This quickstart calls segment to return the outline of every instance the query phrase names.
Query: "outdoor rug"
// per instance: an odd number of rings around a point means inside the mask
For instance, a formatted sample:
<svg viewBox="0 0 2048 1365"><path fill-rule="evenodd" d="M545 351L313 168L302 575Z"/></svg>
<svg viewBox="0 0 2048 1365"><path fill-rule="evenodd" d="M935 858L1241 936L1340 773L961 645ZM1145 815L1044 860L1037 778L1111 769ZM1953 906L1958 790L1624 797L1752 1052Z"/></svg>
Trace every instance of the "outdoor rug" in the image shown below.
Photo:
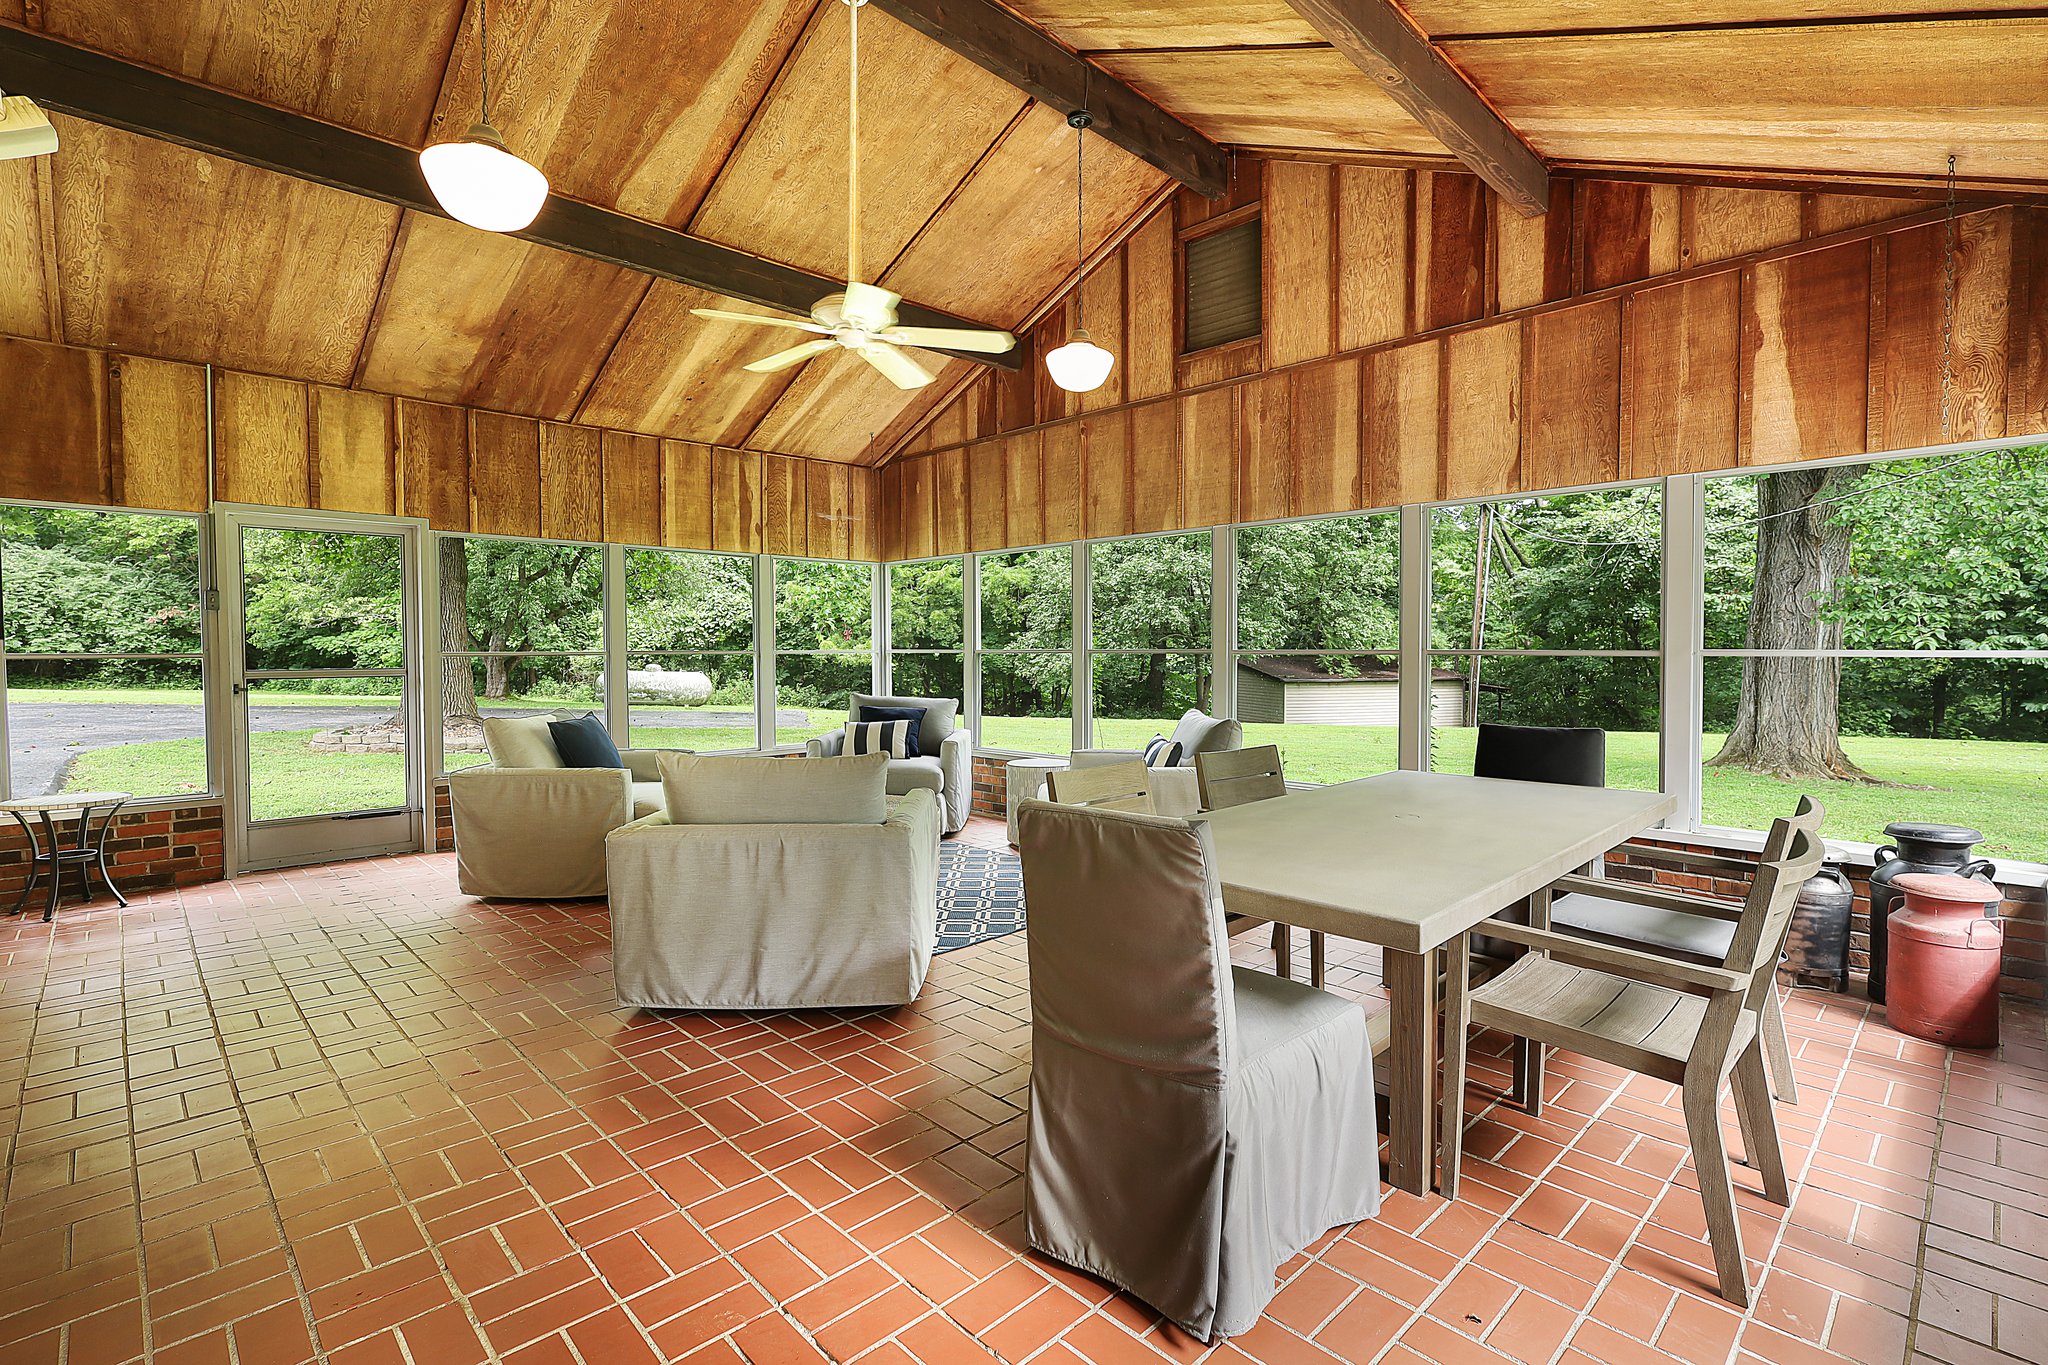
<svg viewBox="0 0 2048 1365"><path fill-rule="evenodd" d="M1009 848L992 848L948 840L940 845L938 863L938 952L947 952L1016 932L1026 927L1020 860Z"/></svg>

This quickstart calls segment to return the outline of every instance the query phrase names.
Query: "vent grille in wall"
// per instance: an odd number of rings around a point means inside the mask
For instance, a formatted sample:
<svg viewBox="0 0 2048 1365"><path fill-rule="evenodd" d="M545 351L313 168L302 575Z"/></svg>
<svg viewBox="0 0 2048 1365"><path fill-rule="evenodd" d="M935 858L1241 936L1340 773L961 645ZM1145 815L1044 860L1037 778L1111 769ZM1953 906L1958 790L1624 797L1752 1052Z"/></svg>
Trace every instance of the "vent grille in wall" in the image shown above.
<svg viewBox="0 0 2048 1365"><path fill-rule="evenodd" d="M1262 328L1260 221L1255 218L1236 226L1189 240L1184 246L1184 351L1191 352L1259 335Z"/></svg>

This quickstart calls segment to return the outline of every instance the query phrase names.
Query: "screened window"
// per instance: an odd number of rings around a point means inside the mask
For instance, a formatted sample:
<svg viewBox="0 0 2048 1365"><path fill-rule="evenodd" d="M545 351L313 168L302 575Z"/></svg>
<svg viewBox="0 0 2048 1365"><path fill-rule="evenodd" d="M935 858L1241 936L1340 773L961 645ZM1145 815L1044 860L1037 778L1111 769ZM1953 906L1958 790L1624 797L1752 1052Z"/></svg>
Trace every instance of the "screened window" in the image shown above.
<svg viewBox="0 0 2048 1365"><path fill-rule="evenodd" d="M1090 545L1090 662L1093 696L1093 743L1100 748L1138 748L1157 734L1169 734L1185 709L1211 710L1211 535L1204 532L1101 542Z"/></svg>
<svg viewBox="0 0 2048 1365"><path fill-rule="evenodd" d="M1525 725L1596 726L1607 731L1607 780L1612 786L1659 791L1662 510L1660 489L1646 486L1437 509L1432 532L1433 675L1431 682L1432 766L1437 771L1471 773L1477 725L1482 721Z"/></svg>
<svg viewBox="0 0 2048 1365"><path fill-rule="evenodd" d="M625 550L627 676L625 680L632 747L712 752L757 749L754 612L754 562L751 557L643 549Z"/></svg>
<svg viewBox="0 0 2048 1365"><path fill-rule="evenodd" d="M508 538L443 536L438 541L444 767L450 771L486 762L481 721L484 716L532 714L564 708L603 710L603 632L604 554L601 546Z"/></svg>
<svg viewBox="0 0 2048 1365"><path fill-rule="evenodd" d="M1399 515L1380 514L1241 528L1237 531L1238 613L1235 667L1236 717L1244 724L1247 744L1278 744L1290 780L1322 782L1344 781L1396 768L1399 708Z"/></svg>
<svg viewBox="0 0 2048 1365"><path fill-rule="evenodd" d="M775 560L775 731L777 744L796 744L844 724L851 694L869 691L873 685L873 566L808 560Z"/></svg>
<svg viewBox="0 0 2048 1365"><path fill-rule="evenodd" d="M964 699L965 653L965 559L947 558L892 565L889 570L891 690L898 695Z"/></svg>
<svg viewBox="0 0 2048 1365"><path fill-rule="evenodd" d="M987 748L1037 754L1066 755L1072 748L1073 553L1067 546L979 556L978 565L981 652L978 657L981 710L978 743Z"/></svg>
<svg viewBox="0 0 2048 1365"><path fill-rule="evenodd" d="M1702 821L1707 825L1760 829L1808 793L1827 806L1830 837L1885 843L1884 825L1900 819L1960 824L1984 831L1989 856L2048 862L2048 556L2048 447L1780 471L1705 481Z"/></svg>
<svg viewBox="0 0 2048 1365"><path fill-rule="evenodd" d="M23 797L87 790L121 790L142 798L197 795L209 792L202 658L201 541L198 520L185 516L0 507L0 630L4 630L6 723L10 796Z"/></svg>

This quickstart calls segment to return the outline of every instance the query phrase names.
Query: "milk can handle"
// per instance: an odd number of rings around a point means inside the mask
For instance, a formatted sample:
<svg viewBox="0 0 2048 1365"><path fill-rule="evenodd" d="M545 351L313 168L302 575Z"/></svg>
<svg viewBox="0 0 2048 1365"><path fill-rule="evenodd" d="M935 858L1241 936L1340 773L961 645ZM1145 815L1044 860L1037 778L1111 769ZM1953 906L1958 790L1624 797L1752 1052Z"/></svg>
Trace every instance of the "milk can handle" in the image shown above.
<svg viewBox="0 0 2048 1365"><path fill-rule="evenodd" d="M1996 866L1993 861L1986 859L1974 859L1962 869L1961 875L1967 878L1973 878L1981 874L1988 878L1995 876ZM1998 903L1986 903L1982 920L1987 921L1999 919Z"/></svg>
<svg viewBox="0 0 2048 1365"><path fill-rule="evenodd" d="M1876 865L1881 865L1899 857L1899 852L1896 846L1888 844L1879 846L1874 851L1873 856L1876 861Z"/></svg>
<svg viewBox="0 0 2048 1365"><path fill-rule="evenodd" d="M1849 878L1844 871L1839 868L1831 866L1824 866L1816 876L1820 878L1830 878L1834 881L1845 891L1853 892L1853 886Z"/></svg>

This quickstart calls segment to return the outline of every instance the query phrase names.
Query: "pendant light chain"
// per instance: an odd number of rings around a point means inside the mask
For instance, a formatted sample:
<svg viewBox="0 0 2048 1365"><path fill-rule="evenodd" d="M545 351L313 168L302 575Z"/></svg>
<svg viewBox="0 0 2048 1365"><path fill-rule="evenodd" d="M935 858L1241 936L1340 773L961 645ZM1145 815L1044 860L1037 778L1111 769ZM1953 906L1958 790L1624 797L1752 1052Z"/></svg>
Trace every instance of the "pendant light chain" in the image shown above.
<svg viewBox="0 0 2048 1365"><path fill-rule="evenodd" d="M1956 208L1955 177L1957 158L1952 152L1947 159L1946 235L1943 288L1943 318L1940 353L1941 439L1945 445L1953 440L1951 408L1953 383L1952 353L1955 318L1956 253Z"/></svg>
<svg viewBox="0 0 2048 1365"><path fill-rule="evenodd" d="M844 0L849 9L849 102L848 283L860 283L859 219L860 215L858 139L859 113L858 20L858 11L867 0Z"/></svg>
<svg viewBox="0 0 2048 1365"><path fill-rule="evenodd" d="M1077 329L1084 326L1082 278L1085 266L1084 223L1084 200L1083 145L1085 141L1085 125L1076 125L1076 177L1077 197L1076 232L1076 253L1077 265L1075 295L1075 316Z"/></svg>
<svg viewBox="0 0 2048 1365"><path fill-rule="evenodd" d="M478 7L479 16L480 122L489 125L488 42L487 18L488 14L488 0L479 0Z"/></svg>

